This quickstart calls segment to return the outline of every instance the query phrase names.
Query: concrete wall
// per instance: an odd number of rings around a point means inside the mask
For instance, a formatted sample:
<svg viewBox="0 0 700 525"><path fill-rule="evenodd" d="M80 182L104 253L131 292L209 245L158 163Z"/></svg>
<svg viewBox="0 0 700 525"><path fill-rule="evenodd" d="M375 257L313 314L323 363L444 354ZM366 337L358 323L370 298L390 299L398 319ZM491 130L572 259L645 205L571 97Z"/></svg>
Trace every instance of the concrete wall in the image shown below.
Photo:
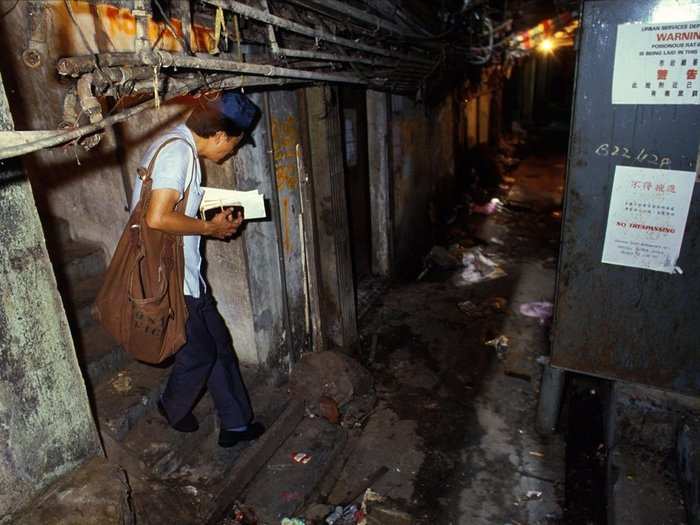
<svg viewBox="0 0 700 525"><path fill-rule="evenodd" d="M442 200L439 196L446 192L454 180L454 145L456 129L454 107L452 97L447 97L436 107L427 108L404 96L392 96L392 130L394 205L394 265L397 275L407 277L414 276L421 268L422 258L429 249L432 238L430 208Z"/></svg>
<svg viewBox="0 0 700 525"><path fill-rule="evenodd" d="M57 287L30 187L17 160L0 161L0 274L3 284L3 292L0 296L0 447L0 523L10 519L10 515L51 482L100 451L100 445ZM12 129L12 121L0 79L0 130Z"/></svg>

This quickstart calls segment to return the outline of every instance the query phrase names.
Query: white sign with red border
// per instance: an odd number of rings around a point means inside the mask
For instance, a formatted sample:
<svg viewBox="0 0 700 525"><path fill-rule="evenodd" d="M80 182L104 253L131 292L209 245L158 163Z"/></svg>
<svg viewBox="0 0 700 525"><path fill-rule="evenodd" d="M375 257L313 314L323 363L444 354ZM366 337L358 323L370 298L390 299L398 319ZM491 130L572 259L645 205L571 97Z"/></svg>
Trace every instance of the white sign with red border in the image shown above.
<svg viewBox="0 0 700 525"><path fill-rule="evenodd" d="M700 104L700 81L697 76L700 65L700 20L675 23L627 24L618 25L612 91L612 104Z"/></svg>
<svg viewBox="0 0 700 525"><path fill-rule="evenodd" d="M665 170L622 166L616 166L602 257L602 263L641 268L669 273L682 273L677 263L680 253L696 175L690 171Z"/></svg>

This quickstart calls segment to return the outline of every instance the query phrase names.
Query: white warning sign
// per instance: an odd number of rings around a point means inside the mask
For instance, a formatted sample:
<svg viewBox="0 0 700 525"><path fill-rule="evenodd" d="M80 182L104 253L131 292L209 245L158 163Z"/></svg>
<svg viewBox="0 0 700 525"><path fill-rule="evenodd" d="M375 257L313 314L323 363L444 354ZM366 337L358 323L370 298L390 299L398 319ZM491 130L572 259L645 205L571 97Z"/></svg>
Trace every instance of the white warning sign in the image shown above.
<svg viewBox="0 0 700 525"><path fill-rule="evenodd" d="M700 82L697 77L700 66L700 21L691 22L656 24L624 24L618 26L613 79L612 104L700 104Z"/></svg>
<svg viewBox="0 0 700 525"><path fill-rule="evenodd" d="M654 270L669 273L679 272L677 261L680 253L695 181L695 172L616 166L602 257L603 263Z"/></svg>

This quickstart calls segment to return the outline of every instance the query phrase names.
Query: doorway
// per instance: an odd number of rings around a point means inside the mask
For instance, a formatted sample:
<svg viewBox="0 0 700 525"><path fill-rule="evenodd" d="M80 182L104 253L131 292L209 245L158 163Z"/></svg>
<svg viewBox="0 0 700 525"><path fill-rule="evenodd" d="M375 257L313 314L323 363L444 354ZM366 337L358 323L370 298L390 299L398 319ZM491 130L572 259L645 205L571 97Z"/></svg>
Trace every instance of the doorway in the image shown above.
<svg viewBox="0 0 700 525"><path fill-rule="evenodd" d="M371 264L372 245L370 195L370 187L368 163L366 92L363 88L345 87L340 90L343 152L343 158L348 215L351 253L353 273L356 290L360 282L370 277L372 273Z"/></svg>

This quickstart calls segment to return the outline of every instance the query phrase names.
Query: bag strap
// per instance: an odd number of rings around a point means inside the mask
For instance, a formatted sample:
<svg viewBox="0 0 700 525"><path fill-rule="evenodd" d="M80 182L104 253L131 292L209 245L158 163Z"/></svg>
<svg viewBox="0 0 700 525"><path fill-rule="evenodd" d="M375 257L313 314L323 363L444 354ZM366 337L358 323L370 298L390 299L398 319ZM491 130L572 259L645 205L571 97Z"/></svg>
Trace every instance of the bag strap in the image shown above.
<svg viewBox="0 0 700 525"><path fill-rule="evenodd" d="M144 181L149 178L151 178L157 157L162 150L168 145L176 141L183 141L192 149L194 155L194 150L189 142L183 138L179 137L172 137L162 142L153 155L143 176L140 174L142 181Z"/></svg>
<svg viewBox="0 0 700 525"><path fill-rule="evenodd" d="M151 192L152 174L155 167L155 163L160 152L168 145L176 141L182 141L186 143L192 151L192 167L188 184L186 178L186 185L183 197L176 205L176 211L184 213L182 202L186 203L189 195L189 190L193 180L196 168L197 156L194 147L186 139L179 137L172 137L161 143L153 155L146 170L141 167L138 168L137 172L142 181L142 185L140 198L144 215L148 207L150 200Z"/></svg>

